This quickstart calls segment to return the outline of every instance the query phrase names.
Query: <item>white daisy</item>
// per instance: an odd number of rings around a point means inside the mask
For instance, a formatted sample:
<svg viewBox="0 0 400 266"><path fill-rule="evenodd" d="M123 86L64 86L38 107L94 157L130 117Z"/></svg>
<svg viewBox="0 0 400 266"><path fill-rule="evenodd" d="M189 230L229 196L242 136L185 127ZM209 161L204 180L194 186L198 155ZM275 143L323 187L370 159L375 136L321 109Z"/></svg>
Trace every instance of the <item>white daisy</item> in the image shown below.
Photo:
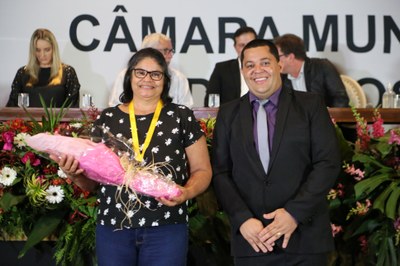
<svg viewBox="0 0 400 266"><path fill-rule="evenodd" d="M168 110L167 115L171 116L175 113L173 111L169 111Z"/></svg>
<svg viewBox="0 0 400 266"><path fill-rule="evenodd" d="M64 191L61 186L56 186L50 185L46 191L46 199L49 203L54 204L59 203L63 200L64 196Z"/></svg>
<svg viewBox="0 0 400 266"><path fill-rule="evenodd" d="M132 210L129 210L126 214L128 218L129 218L133 217L134 213Z"/></svg>
<svg viewBox="0 0 400 266"><path fill-rule="evenodd" d="M166 162L170 162L171 160L172 159L168 156L166 156L165 159Z"/></svg>
<svg viewBox="0 0 400 266"><path fill-rule="evenodd" d="M179 129L178 128L174 128L172 131L172 134L178 134L179 133Z"/></svg>
<svg viewBox="0 0 400 266"><path fill-rule="evenodd" d="M165 145L168 146L171 144L172 140L173 139L169 138L165 140Z"/></svg>
<svg viewBox="0 0 400 266"><path fill-rule="evenodd" d="M25 140L28 135L29 137L29 134L25 133L21 133L17 134L14 138L13 144L14 143L19 148L25 147L26 145Z"/></svg>
<svg viewBox="0 0 400 266"><path fill-rule="evenodd" d="M107 111L106 116L113 117L113 113L109 112L108 113Z"/></svg>
<svg viewBox="0 0 400 266"><path fill-rule="evenodd" d="M181 216L183 213L183 209L181 208L180 207L178 212Z"/></svg>
<svg viewBox="0 0 400 266"><path fill-rule="evenodd" d="M161 131L157 133L157 136L162 136L164 133Z"/></svg>
<svg viewBox="0 0 400 266"><path fill-rule="evenodd" d="M59 167L58 172L57 170L57 174L59 177L64 179L68 177L67 176L63 170Z"/></svg>
<svg viewBox="0 0 400 266"><path fill-rule="evenodd" d="M103 215L107 216L109 212L109 209L105 209L103 213Z"/></svg>
<svg viewBox="0 0 400 266"><path fill-rule="evenodd" d="M69 125L74 128L78 129L82 127L83 126L82 123L77 122L75 123L70 123Z"/></svg>
<svg viewBox="0 0 400 266"><path fill-rule="evenodd" d="M158 221L154 221L152 224L152 226L159 226L159 225Z"/></svg>
<svg viewBox="0 0 400 266"><path fill-rule="evenodd" d="M119 121L120 124L124 123L124 119L122 117Z"/></svg>
<svg viewBox="0 0 400 266"><path fill-rule="evenodd" d="M157 120L156 126L158 127L163 124L163 122L159 120L158 122Z"/></svg>
<svg viewBox="0 0 400 266"><path fill-rule="evenodd" d="M167 212L165 212L164 217L164 219L166 219L170 218L170 214L171 215L169 211Z"/></svg>
<svg viewBox="0 0 400 266"><path fill-rule="evenodd" d="M189 123L191 120L192 122L192 117L190 115L188 118Z"/></svg>
<svg viewBox="0 0 400 266"><path fill-rule="evenodd" d="M140 220L139 218L139 225L142 226L144 225L146 221L145 218L141 218Z"/></svg>
<svg viewBox="0 0 400 266"><path fill-rule="evenodd" d="M111 203L111 197L107 197L106 203L109 204Z"/></svg>
<svg viewBox="0 0 400 266"><path fill-rule="evenodd" d="M176 121L179 125L180 122L180 120L179 116L176 120Z"/></svg>
<svg viewBox="0 0 400 266"><path fill-rule="evenodd" d="M156 153L156 155L159 151L159 148L157 147L153 147L151 151L153 152L151 153Z"/></svg>
<svg viewBox="0 0 400 266"><path fill-rule="evenodd" d="M111 219L111 224L114 225L116 224L116 219L114 218Z"/></svg>
<svg viewBox="0 0 400 266"><path fill-rule="evenodd" d="M8 186L12 185L17 176L17 172L13 169L6 166L6 167L3 168L0 173L0 183L4 185L4 186Z"/></svg>

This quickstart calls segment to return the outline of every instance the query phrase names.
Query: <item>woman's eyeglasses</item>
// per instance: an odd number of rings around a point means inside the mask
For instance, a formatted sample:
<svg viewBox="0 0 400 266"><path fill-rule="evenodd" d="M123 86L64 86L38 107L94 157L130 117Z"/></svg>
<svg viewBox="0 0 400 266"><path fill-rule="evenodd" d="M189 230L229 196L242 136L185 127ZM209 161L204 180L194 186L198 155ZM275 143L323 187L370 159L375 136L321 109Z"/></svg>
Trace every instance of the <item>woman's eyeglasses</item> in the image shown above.
<svg viewBox="0 0 400 266"><path fill-rule="evenodd" d="M150 78L155 81L160 81L163 77L164 73L160 71L148 71L143 69L139 69L133 69L133 72L136 77L141 79L145 78L149 73Z"/></svg>

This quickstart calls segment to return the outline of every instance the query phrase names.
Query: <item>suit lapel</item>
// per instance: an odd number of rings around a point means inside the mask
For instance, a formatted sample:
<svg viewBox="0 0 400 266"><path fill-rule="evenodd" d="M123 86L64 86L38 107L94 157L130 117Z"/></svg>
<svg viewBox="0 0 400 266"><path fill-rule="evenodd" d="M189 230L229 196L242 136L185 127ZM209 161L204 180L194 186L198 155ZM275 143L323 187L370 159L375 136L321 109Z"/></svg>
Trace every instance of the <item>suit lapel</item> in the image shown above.
<svg viewBox="0 0 400 266"><path fill-rule="evenodd" d="M242 144L245 150L247 150L249 155L253 161L259 161L260 168L263 169L263 167L258 155L254 142L252 111L252 107L249 101L249 94L244 95L240 100L239 120L241 123L240 127L241 127L243 141Z"/></svg>
<svg viewBox="0 0 400 266"><path fill-rule="evenodd" d="M232 89L235 95L235 98L240 98L241 88L241 77L238 60L234 60L230 66L231 69L230 70L232 74L232 80L234 85Z"/></svg>
<svg viewBox="0 0 400 266"><path fill-rule="evenodd" d="M282 140L283 133L286 126L289 109L290 108L293 95L293 90L284 85L281 92L278 105L278 110L276 116L276 121L274 134L273 141L272 149L270 157L269 168L273 164L279 149L280 144Z"/></svg>

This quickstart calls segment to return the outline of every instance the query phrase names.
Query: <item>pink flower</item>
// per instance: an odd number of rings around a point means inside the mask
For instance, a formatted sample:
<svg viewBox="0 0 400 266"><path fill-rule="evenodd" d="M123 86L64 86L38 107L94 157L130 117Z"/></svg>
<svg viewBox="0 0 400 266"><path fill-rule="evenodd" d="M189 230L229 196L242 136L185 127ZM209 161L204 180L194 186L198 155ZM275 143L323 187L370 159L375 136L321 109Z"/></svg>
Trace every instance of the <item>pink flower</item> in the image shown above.
<svg viewBox="0 0 400 266"><path fill-rule="evenodd" d="M360 246L363 253L367 253L368 249L368 241L366 236L364 235L363 235L359 237L358 240L360 242Z"/></svg>
<svg viewBox="0 0 400 266"><path fill-rule="evenodd" d="M397 133L396 130L392 130L394 129L390 130L390 135L389 142L387 143L391 144L395 144L400 145L400 137Z"/></svg>
<svg viewBox="0 0 400 266"><path fill-rule="evenodd" d="M375 121L372 126L372 134L374 138L378 138L384 136L384 131L383 124L384 122L379 113L379 116L375 118Z"/></svg>
<svg viewBox="0 0 400 266"><path fill-rule="evenodd" d="M359 215L364 215L368 212L370 208L368 208L372 205L369 199L368 198L365 202L365 204L363 204L357 201L356 206L357 204L357 210Z"/></svg>
<svg viewBox="0 0 400 266"><path fill-rule="evenodd" d="M331 223L332 234L333 236L334 237L341 232L343 232L343 228L342 226L338 226L334 224Z"/></svg>
<svg viewBox="0 0 400 266"><path fill-rule="evenodd" d="M356 170L353 163L351 166L348 164L346 164L345 172L355 177L353 178L358 181L362 180L364 177L365 172L360 170L358 167Z"/></svg>
<svg viewBox="0 0 400 266"><path fill-rule="evenodd" d="M4 143L3 150L7 150L8 151L12 150L13 146L14 136L15 136L14 132L10 131L7 131L2 133L2 137L4 141Z"/></svg>
<svg viewBox="0 0 400 266"><path fill-rule="evenodd" d="M36 158L35 154L32 152L27 152L21 159L21 161L25 164L29 161L32 166L36 166L40 165L41 162L40 161L38 158Z"/></svg>
<svg viewBox="0 0 400 266"><path fill-rule="evenodd" d="M400 217L399 217L395 220L394 225L394 227L396 231L399 231L400 229Z"/></svg>

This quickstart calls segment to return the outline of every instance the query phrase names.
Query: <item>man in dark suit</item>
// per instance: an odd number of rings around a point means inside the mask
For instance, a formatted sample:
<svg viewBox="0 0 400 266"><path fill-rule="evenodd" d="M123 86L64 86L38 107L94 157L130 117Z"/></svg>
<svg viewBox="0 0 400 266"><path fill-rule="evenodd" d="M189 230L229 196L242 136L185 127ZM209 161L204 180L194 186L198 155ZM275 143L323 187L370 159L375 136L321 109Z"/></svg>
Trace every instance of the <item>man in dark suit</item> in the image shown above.
<svg viewBox="0 0 400 266"><path fill-rule="evenodd" d="M220 107L215 128L212 159L213 167L213 182L217 197L222 207L230 217L232 242L231 250L236 266L259 265L326 265L328 252L333 250L334 246L330 224L328 205L326 195L335 182L341 167L339 148L335 130L326 107L319 94L299 92L282 85L278 50L271 41L256 39L247 44L241 53L242 72L249 88L249 93L240 98ZM263 108L267 113L267 134L260 136L257 119L259 113L258 102L264 100L268 100ZM260 156L259 148L266 144L269 155L263 165L264 156Z"/></svg>
<svg viewBox="0 0 400 266"><path fill-rule="evenodd" d="M240 67L240 61L239 57L244 46L249 42L257 37L257 35L254 29L246 26L247 27L242 27L237 30L234 35L234 47L237 53L238 57L230 60L217 63L211 75L208 86L205 99L205 106L208 106L208 98L209 94L220 94L220 104L222 104L238 98L245 94L248 90L247 86L241 76Z"/></svg>
<svg viewBox="0 0 400 266"><path fill-rule="evenodd" d="M299 37L293 34L286 34L275 38L274 42L278 49L280 60L282 67L281 71L284 75L284 82L291 86L296 90L320 93L324 99L327 107L349 107L349 99L342 81L338 72L333 64L328 59L312 58L307 57L303 40Z"/></svg>

